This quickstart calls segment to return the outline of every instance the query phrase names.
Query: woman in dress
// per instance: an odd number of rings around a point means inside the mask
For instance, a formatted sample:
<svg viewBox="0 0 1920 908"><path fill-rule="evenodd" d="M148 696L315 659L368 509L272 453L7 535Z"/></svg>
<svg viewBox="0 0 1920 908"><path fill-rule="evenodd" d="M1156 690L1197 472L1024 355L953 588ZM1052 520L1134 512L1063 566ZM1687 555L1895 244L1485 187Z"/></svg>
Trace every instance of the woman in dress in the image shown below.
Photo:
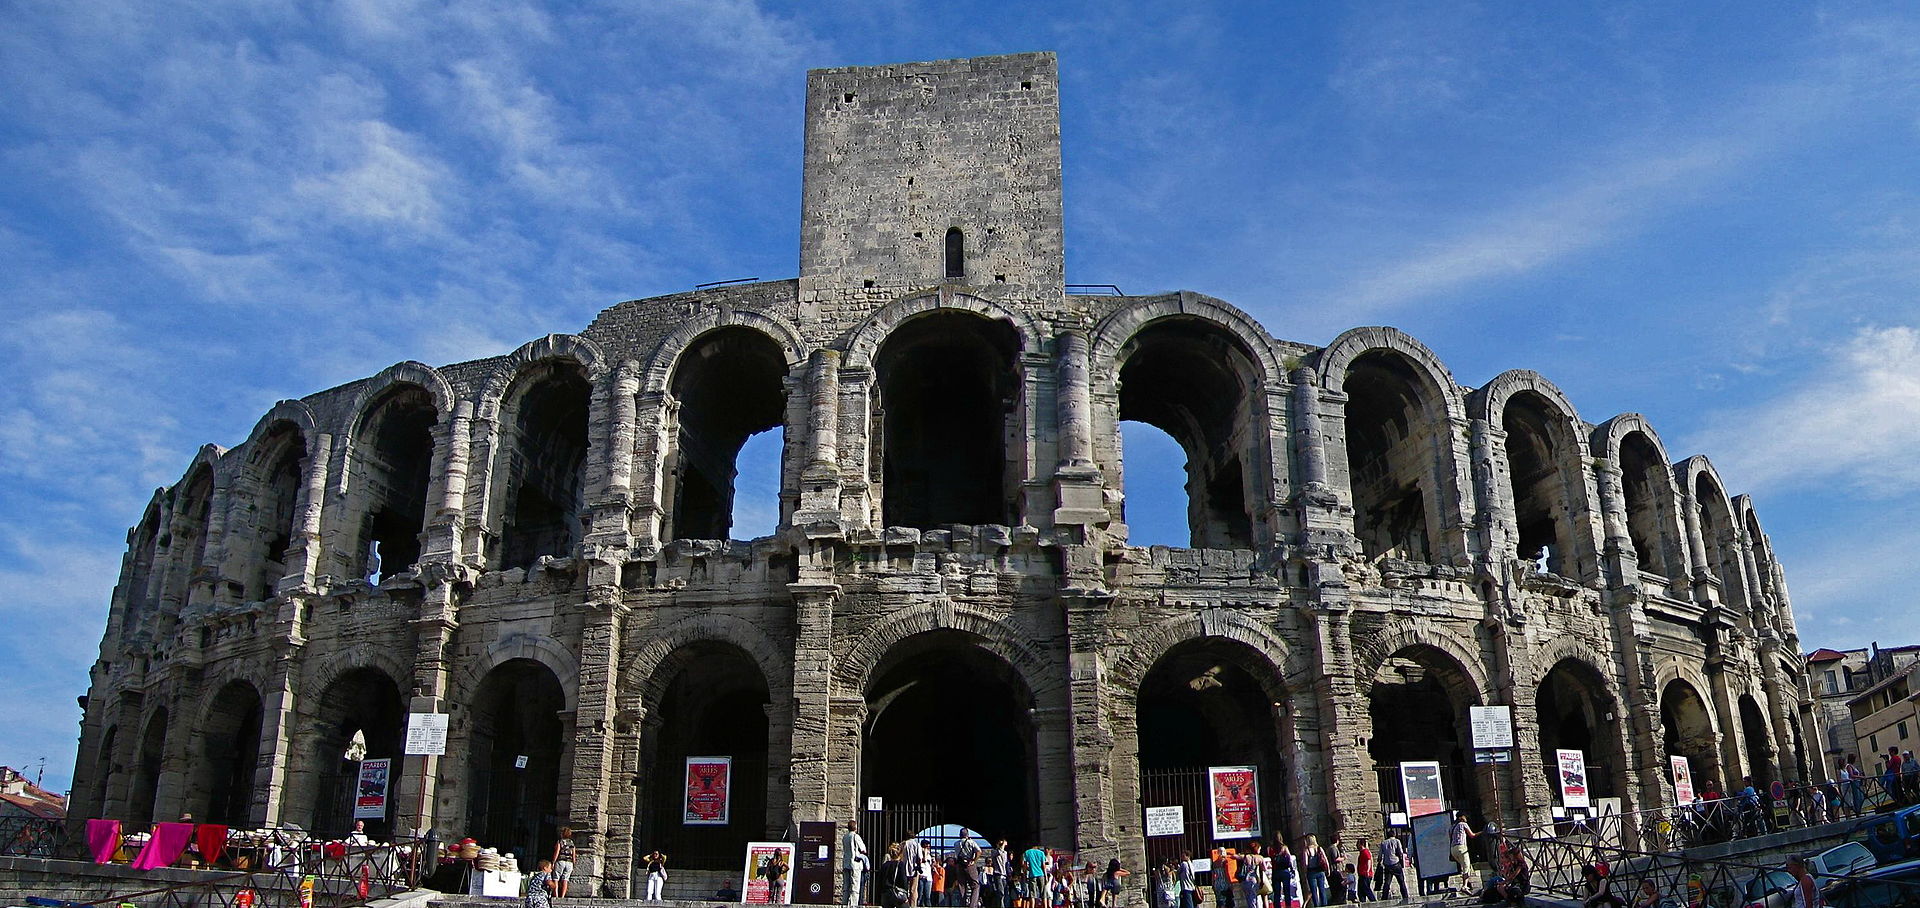
<svg viewBox="0 0 1920 908"><path fill-rule="evenodd" d="M526 879L527 888L522 908L551 908L551 898L555 884L552 878L552 864L550 860L543 859L538 862L537 870Z"/></svg>

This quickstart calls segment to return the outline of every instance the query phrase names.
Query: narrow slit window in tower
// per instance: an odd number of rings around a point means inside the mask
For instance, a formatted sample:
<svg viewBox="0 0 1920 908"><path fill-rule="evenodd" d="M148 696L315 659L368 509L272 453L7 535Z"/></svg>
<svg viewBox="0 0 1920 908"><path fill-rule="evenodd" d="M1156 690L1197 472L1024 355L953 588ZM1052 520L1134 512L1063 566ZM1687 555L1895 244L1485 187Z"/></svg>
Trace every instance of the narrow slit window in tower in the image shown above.
<svg viewBox="0 0 1920 908"><path fill-rule="evenodd" d="M964 236L961 230L956 227L948 230L945 237L945 276L949 279L960 279L965 277L965 263Z"/></svg>

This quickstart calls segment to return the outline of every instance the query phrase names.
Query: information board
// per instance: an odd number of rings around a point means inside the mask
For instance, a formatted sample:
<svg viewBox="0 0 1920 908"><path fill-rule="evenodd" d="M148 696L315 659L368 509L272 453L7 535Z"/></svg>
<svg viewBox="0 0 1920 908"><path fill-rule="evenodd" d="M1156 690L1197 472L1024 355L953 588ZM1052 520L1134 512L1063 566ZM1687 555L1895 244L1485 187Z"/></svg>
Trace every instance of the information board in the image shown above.
<svg viewBox="0 0 1920 908"><path fill-rule="evenodd" d="M1446 809L1439 763L1434 761L1399 763L1404 802L1409 816L1416 817L1440 813Z"/></svg>
<svg viewBox="0 0 1920 908"><path fill-rule="evenodd" d="M1476 749L1504 749L1514 747L1514 742L1511 717L1511 708L1507 706L1474 706L1469 708L1472 747Z"/></svg>
<svg viewBox="0 0 1920 908"><path fill-rule="evenodd" d="M441 713L411 713L409 719L405 744L405 755L441 756L446 752L449 715Z"/></svg>
<svg viewBox="0 0 1920 908"><path fill-rule="evenodd" d="M1452 821L1450 815L1444 812L1412 817L1413 854L1419 878L1424 880L1450 876L1461 872L1450 856L1450 836Z"/></svg>
<svg viewBox="0 0 1920 908"><path fill-rule="evenodd" d="M1696 798L1688 757L1675 755L1670 758L1676 803L1682 805L1691 804Z"/></svg>
<svg viewBox="0 0 1920 908"><path fill-rule="evenodd" d="M1152 807L1145 808L1145 835L1149 837L1181 835L1184 831L1184 807L1179 805Z"/></svg>
<svg viewBox="0 0 1920 908"><path fill-rule="evenodd" d="M1583 751L1562 749L1557 751L1560 784L1564 806L1569 809L1585 809L1590 807L1589 789L1587 779L1587 771Z"/></svg>

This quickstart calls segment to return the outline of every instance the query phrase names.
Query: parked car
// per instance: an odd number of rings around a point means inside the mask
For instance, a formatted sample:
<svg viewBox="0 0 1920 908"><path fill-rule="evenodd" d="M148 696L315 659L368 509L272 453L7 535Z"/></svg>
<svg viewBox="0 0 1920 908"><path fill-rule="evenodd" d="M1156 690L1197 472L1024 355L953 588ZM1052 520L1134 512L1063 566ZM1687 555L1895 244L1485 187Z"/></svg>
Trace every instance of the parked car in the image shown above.
<svg viewBox="0 0 1920 908"><path fill-rule="evenodd" d="M1742 905L1746 908L1791 908L1795 879L1792 874L1782 868L1758 874L1741 884Z"/></svg>
<svg viewBox="0 0 1920 908"><path fill-rule="evenodd" d="M1860 841L1849 841L1806 858L1808 869L1823 886L1828 885L1832 880L1861 874L1878 866L1879 861L1870 849Z"/></svg>
<svg viewBox="0 0 1920 908"><path fill-rule="evenodd" d="M1871 851L1882 865L1920 857L1920 804L1889 813L1866 818L1854 827L1849 837L1858 841Z"/></svg>
<svg viewBox="0 0 1920 908"><path fill-rule="evenodd" d="M1881 866L1849 878L1837 880L1826 888L1822 894L1822 902L1825 908L1920 908L1920 859Z"/></svg>

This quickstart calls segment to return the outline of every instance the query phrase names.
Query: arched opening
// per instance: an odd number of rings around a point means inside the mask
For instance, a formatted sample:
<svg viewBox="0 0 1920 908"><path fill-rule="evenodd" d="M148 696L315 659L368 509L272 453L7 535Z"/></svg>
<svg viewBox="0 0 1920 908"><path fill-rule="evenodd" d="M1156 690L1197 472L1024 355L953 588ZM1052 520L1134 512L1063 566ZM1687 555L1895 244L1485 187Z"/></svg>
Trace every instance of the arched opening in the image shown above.
<svg viewBox="0 0 1920 908"><path fill-rule="evenodd" d="M261 696L251 683L233 680L221 688L212 701L199 734L199 758L194 769L195 785L204 821L232 826L242 826L250 823L256 770L258 766L263 713Z"/></svg>
<svg viewBox="0 0 1920 908"><path fill-rule="evenodd" d="M165 586L161 599L176 608L189 601L193 579L204 561L207 544L207 530L211 514L212 470L203 465L195 468L183 485L168 531L168 537L162 540L169 554Z"/></svg>
<svg viewBox="0 0 1920 908"><path fill-rule="evenodd" d="M949 279L964 279L966 275L965 258L965 243L963 231L956 227L952 227L945 233L944 251L945 277Z"/></svg>
<svg viewBox="0 0 1920 908"><path fill-rule="evenodd" d="M1660 705L1663 736L1668 755L1687 758L1697 793L1709 790L1708 783L1721 781L1722 777L1717 741L1710 709L1698 690L1685 680L1675 679L1667 684L1661 692Z"/></svg>
<svg viewBox="0 0 1920 908"><path fill-rule="evenodd" d="M1563 432L1557 429L1558 413L1548 401L1536 392L1524 391L1509 397L1502 415L1508 469L1513 495L1518 557L1540 571L1575 578L1581 573L1570 547L1574 536L1572 530L1572 504L1568 477L1562 467L1565 456Z"/></svg>
<svg viewBox="0 0 1920 908"><path fill-rule="evenodd" d="M130 799L128 822L141 825L155 822L159 779L163 768L168 727L168 710L159 707L149 718L141 739L136 759L134 783Z"/></svg>
<svg viewBox="0 0 1920 908"><path fill-rule="evenodd" d="M1390 351L1373 350L1354 359L1341 387L1348 396L1345 408L1347 454L1356 532L1367 558L1388 557L1419 562L1431 562L1435 547L1426 509L1433 474L1432 451L1421 439L1426 430L1426 404L1421 377L1403 357Z"/></svg>
<svg viewBox="0 0 1920 908"><path fill-rule="evenodd" d="M959 631L939 630L914 635L895 645L875 668L866 693L868 713L861 762L862 795L883 798L887 816L874 831L885 841L895 841L920 829L944 823L963 825L991 840L1032 841L1037 832L1037 767L1032 726L1033 695L1015 669L980 646L977 638ZM966 784L958 784L943 767L967 767Z"/></svg>
<svg viewBox="0 0 1920 908"><path fill-rule="evenodd" d="M591 387L579 365L569 361L547 360L533 366L517 378L500 420L512 432L500 447L508 454L496 466L497 473L504 473L501 533L501 568L506 569L532 567L541 556L568 557L580 538L584 467L589 447L588 426Z"/></svg>
<svg viewBox="0 0 1920 908"><path fill-rule="evenodd" d="M1752 778L1756 787L1763 790L1775 779L1774 760L1774 751L1768 731L1768 723L1764 712L1752 695L1742 694L1739 701L1739 710L1745 749L1746 775Z"/></svg>
<svg viewBox="0 0 1920 908"><path fill-rule="evenodd" d="M678 357L669 385L677 404L677 428L669 471L674 483L666 499L671 502L670 539L727 539L732 533L742 449L750 437L778 428L784 444L786 358L779 344L755 329L730 325L702 334ZM775 476L780 475L777 458L773 466ZM777 507L777 499L759 504ZM764 487L764 478L749 484Z"/></svg>
<svg viewBox="0 0 1920 908"><path fill-rule="evenodd" d="M1157 427L1139 421L1124 421L1119 424L1121 440L1121 487L1126 493L1122 503L1123 520L1127 527L1127 544L1142 547L1156 546L1191 547L1192 537L1188 496L1183 484L1188 461L1184 450L1178 441Z"/></svg>
<svg viewBox="0 0 1920 908"><path fill-rule="evenodd" d="M306 758L312 761L316 781L311 830L318 835L344 835L354 826L354 794L361 764L365 759L388 758L395 760L389 776L387 815L366 821L369 830L377 835L390 835L393 799L400 773L401 743L404 733L404 703L397 685L383 670L363 666L341 674L322 691L314 706L316 735Z"/></svg>
<svg viewBox="0 0 1920 908"><path fill-rule="evenodd" d="M1213 841L1210 767L1255 766L1258 837L1271 842L1289 832L1287 770L1279 748L1275 711L1287 698L1277 679L1280 673L1270 660L1247 645L1221 638L1204 638L1180 642L1155 661L1143 679L1136 700L1141 808L1182 805L1186 826L1183 835L1147 838L1149 863L1176 856L1182 848L1204 855Z"/></svg>
<svg viewBox="0 0 1920 908"><path fill-rule="evenodd" d="M1755 609L1771 612L1778 602L1778 593L1774 586L1774 558L1769 541L1762 532L1753 509L1749 508L1744 512L1744 526L1751 546L1754 570L1757 579L1758 589L1750 590L1749 596Z"/></svg>
<svg viewBox="0 0 1920 908"><path fill-rule="evenodd" d="M1176 440L1185 456L1184 488L1189 545L1196 548L1252 548L1255 505L1248 494L1248 459L1261 457L1264 436L1251 395L1261 384L1259 366L1238 340L1215 324L1199 318L1175 317L1155 321L1135 334L1119 353L1119 419L1151 425ZM1127 485L1128 498L1148 495L1148 489ZM1172 497L1167 491L1158 490L1158 497Z"/></svg>
<svg viewBox="0 0 1920 908"><path fill-rule="evenodd" d="M377 581L408 570L420 559L434 445L433 429L439 417L432 398L425 389L413 384L397 384L379 397L363 420L363 439L357 447L359 495L363 498L358 546L352 554L358 575Z"/></svg>
<svg viewBox="0 0 1920 908"><path fill-rule="evenodd" d="M527 867L550 853L557 836L559 794L566 760L568 736L559 715L566 707L563 688L551 669L533 659L512 659L490 670L478 687L467 718L469 777L468 828L475 838L518 855L520 866Z"/></svg>
<svg viewBox="0 0 1920 908"><path fill-rule="evenodd" d="M1018 421L1009 419L1021 392L1015 365L1020 349L1018 336L1010 324L962 311L939 311L912 318L893 331L877 353L872 437L882 444L874 460L883 465L883 524L928 529L947 524L1014 524L1015 484L1008 476L1009 450Z"/></svg>
<svg viewBox="0 0 1920 908"><path fill-rule="evenodd" d="M675 864L692 870L738 871L745 844L771 833L768 822L769 727L770 687L760 667L746 652L730 644L704 640L679 648L657 669L659 700L648 705L642 778L644 810L636 834L644 845L635 856L655 847L674 858ZM689 805L686 798L687 762L689 757L729 757L728 792L723 804ZM724 806L724 823L715 813Z"/></svg>
<svg viewBox="0 0 1920 908"><path fill-rule="evenodd" d="M115 758L115 748L117 740L117 726L108 726L101 739L95 754L92 782L92 804L96 817L106 818L111 816L107 802L112 781L117 769Z"/></svg>
<svg viewBox="0 0 1920 908"><path fill-rule="evenodd" d="M1576 659L1566 658L1557 663L1544 678L1536 690L1536 711L1541 765L1556 797L1561 793L1557 750L1581 750L1584 754L1590 798L1622 797L1624 786L1616 781L1625 764L1620 742L1619 716L1598 670Z"/></svg>
<svg viewBox="0 0 1920 908"><path fill-rule="evenodd" d="M1480 701L1475 686L1454 658L1431 646L1413 646L1400 649L1382 662L1373 677L1369 708L1373 732L1368 744L1382 811L1407 811L1398 766L1404 762L1439 762L1443 792L1449 809L1466 811L1470 816L1484 816L1482 801L1469 750L1468 708Z"/></svg>
<svg viewBox="0 0 1920 908"><path fill-rule="evenodd" d="M1705 470L1697 473L1694 479L1694 501L1709 569L1721 583L1721 601L1738 606L1741 611L1746 610L1745 573L1736 542L1735 528L1726 494Z"/></svg>
<svg viewBox="0 0 1920 908"><path fill-rule="evenodd" d="M152 612L154 601L152 593L153 573L160 518L158 504L150 503L142 519L133 532L130 551L131 562L126 579L126 587L123 592L125 605L121 621L121 629L123 638L141 627Z"/></svg>
<svg viewBox="0 0 1920 908"><path fill-rule="evenodd" d="M1666 509L1661 502L1672 500L1671 471L1649 438L1641 432L1630 432L1619 441L1619 453L1629 534L1640 570L1671 579L1675 576L1675 563L1669 558L1668 541L1663 529Z"/></svg>
<svg viewBox="0 0 1920 908"><path fill-rule="evenodd" d="M247 599L252 602L272 597L279 581L287 572L287 553L290 547L302 478L301 466L306 454L306 443L298 428L286 421L275 425L264 441L267 453L258 462L266 466L252 520L252 551L243 563L253 567L247 577Z"/></svg>

